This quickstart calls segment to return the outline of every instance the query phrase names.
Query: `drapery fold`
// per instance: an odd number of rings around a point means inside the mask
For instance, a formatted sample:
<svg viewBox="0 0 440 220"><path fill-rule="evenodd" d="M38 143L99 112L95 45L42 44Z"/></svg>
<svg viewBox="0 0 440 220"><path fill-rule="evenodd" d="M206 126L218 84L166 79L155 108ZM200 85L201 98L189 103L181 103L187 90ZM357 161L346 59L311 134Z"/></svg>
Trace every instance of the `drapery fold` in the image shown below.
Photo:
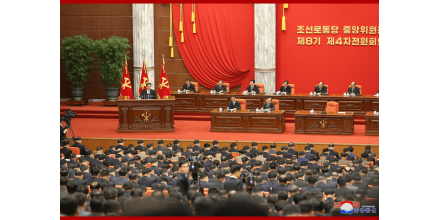
<svg viewBox="0 0 440 220"><path fill-rule="evenodd" d="M197 33L193 34L192 29L191 15L192 9L191 4L183 4L183 24L184 42L182 43L179 29L180 15L180 4L173 4L173 23L177 45L185 66L197 82L208 88L213 88L220 79L230 84L230 89L243 83L242 92L246 89L249 80L254 78L254 14L253 7L248 4L196 4L196 15Z"/></svg>

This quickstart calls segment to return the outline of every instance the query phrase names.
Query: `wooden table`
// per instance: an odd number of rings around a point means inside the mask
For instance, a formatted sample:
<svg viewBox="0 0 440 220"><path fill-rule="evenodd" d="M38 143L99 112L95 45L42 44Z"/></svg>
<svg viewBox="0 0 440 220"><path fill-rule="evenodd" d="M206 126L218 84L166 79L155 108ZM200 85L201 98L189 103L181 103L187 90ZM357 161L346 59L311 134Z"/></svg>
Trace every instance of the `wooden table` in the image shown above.
<svg viewBox="0 0 440 220"><path fill-rule="evenodd" d="M247 110L237 110L232 112L228 112L224 108L222 112L217 109L211 111L211 132L250 132L273 133L282 133L286 130L285 121L285 110L277 110L271 111L267 113L251 111Z"/></svg>
<svg viewBox="0 0 440 220"><path fill-rule="evenodd" d="M119 111L119 121L118 132L157 132L168 131L175 132L174 123L174 99L153 99L151 100L117 100L118 107Z"/></svg>
<svg viewBox="0 0 440 220"><path fill-rule="evenodd" d="M321 114L320 112L310 113L310 111L298 111L294 114L295 116L295 133L304 134L335 134L352 135L354 131L354 112L337 113L333 113Z"/></svg>
<svg viewBox="0 0 440 220"><path fill-rule="evenodd" d="M210 94L209 92L193 93L182 94L182 93L172 92L172 95L176 97L175 108L175 112L210 112L221 107L226 108L230 100L230 95L236 95L237 99L246 99L246 109L252 109L261 108L268 96L279 100L280 110L285 110L287 114L293 115L295 112L303 110L324 110L328 101L335 101L339 103L340 111L347 112L353 112L357 115L365 115L365 113L373 111L379 111L379 97L372 95L367 95L351 97L345 97L341 94L332 94L324 96L311 96L308 94L288 94L284 96L280 95L268 94L244 95L242 93L234 92L226 94Z"/></svg>
<svg viewBox="0 0 440 220"><path fill-rule="evenodd" d="M365 135L369 135L374 136L372 135L379 136L379 114L374 115L374 112L367 112L365 116Z"/></svg>

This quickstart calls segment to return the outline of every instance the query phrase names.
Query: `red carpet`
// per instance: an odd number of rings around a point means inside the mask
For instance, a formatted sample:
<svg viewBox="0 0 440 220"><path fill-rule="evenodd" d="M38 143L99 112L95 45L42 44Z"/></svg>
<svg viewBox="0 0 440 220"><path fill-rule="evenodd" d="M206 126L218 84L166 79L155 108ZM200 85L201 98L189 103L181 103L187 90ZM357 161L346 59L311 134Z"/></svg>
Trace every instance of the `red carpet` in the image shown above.
<svg viewBox="0 0 440 220"><path fill-rule="evenodd" d="M379 136L365 136L365 125L355 125L355 131L353 135L326 135L304 134L294 134L294 123L286 123L286 131L282 134L252 133L215 132L210 132L210 121L197 121L175 120L175 132L134 133L118 133L118 119L76 118L72 120L72 126L74 130L75 136L105 138L128 138L173 139L181 139L192 140L196 139L207 140L240 141L263 141L286 142L302 142L325 143L337 143L360 144L379 144ZM86 106L81 108L85 110Z"/></svg>

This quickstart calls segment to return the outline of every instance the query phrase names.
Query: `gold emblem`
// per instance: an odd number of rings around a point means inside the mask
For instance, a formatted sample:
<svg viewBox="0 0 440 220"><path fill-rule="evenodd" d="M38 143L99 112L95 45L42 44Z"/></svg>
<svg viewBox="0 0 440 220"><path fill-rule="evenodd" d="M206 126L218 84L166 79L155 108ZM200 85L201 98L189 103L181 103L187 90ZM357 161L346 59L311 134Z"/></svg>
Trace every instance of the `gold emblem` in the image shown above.
<svg viewBox="0 0 440 220"><path fill-rule="evenodd" d="M147 77L143 77L143 83L140 84L141 89L147 88L146 87L146 85L149 81Z"/></svg>
<svg viewBox="0 0 440 220"><path fill-rule="evenodd" d="M161 90L163 86L164 87L169 88L168 81L165 77L162 77L162 81L159 86L160 88Z"/></svg>
<svg viewBox="0 0 440 220"><path fill-rule="evenodd" d="M146 112L141 115L143 119L145 122L149 122L149 117L150 119L151 115L149 112Z"/></svg>
<svg viewBox="0 0 440 220"><path fill-rule="evenodd" d="M320 123L322 128L325 128L325 125L328 123L324 120L323 119Z"/></svg>
<svg viewBox="0 0 440 220"><path fill-rule="evenodd" d="M131 88L131 83L128 77L124 77L125 81L121 86L123 90L124 88L125 90L125 87Z"/></svg>

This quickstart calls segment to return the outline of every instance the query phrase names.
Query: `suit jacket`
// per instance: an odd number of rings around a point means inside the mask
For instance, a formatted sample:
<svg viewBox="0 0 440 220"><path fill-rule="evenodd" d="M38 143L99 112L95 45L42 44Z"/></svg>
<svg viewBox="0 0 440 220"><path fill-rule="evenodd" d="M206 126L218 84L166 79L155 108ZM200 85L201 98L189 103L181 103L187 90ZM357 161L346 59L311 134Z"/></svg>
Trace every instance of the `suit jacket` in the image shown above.
<svg viewBox="0 0 440 220"><path fill-rule="evenodd" d="M211 184L205 181L201 181L200 184L202 187L202 188L206 189L204 188L209 188Z"/></svg>
<svg viewBox="0 0 440 220"><path fill-rule="evenodd" d="M136 152L137 155L137 150L141 151L142 150L146 150L147 148L140 145L139 145L135 147L134 148L134 149Z"/></svg>
<svg viewBox="0 0 440 220"><path fill-rule="evenodd" d="M263 164L266 160L266 158L262 157L264 156L258 155L256 159L257 160L261 161Z"/></svg>
<svg viewBox="0 0 440 220"><path fill-rule="evenodd" d="M216 181L210 184L212 185L209 186L214 187L215 187L219 189L219 190L223 190L224 188L224 183L222 181L218 180Z"/></svg>
<svg viewBox="0 0 440 220"><path fill-rule="evenodd" d="M354 194L354 191L349 189L345 187L340 187L334 190L335 192L335 197L341 197L345 194L347 193L350 194Z"/></svg>
<svg viewBox="0 0 440 220"><path fill-rule="evenodd" d="M177 185L180 189L181 194L182 192L182 196L186 196L187 195L188 187L189 189L189 184L188 180L184 174L183 173L179 173L179 174L176 180L176 187Z"/></svg>
<svg viewBox="0 0 440 220"><path fill-rule="evenodd" d="M214 146L209 149L212 149L210 150L214 152L218 151L222 151L222 149L217 146Z"/></svg>
<svg viewBox="0 0 440 220"><path fill-rule="evenodd" d="M266 192L272 192L269 185L262 184L260 183L255 184L258 186L258 185L263 187L263 191Z"/></svg>
<svg viewBox="0 0 440 220"><path fill-rule="evenodd" d="M339 160L339 165L347 165L351 162L349 161L344 159L340 159L342 160Z"/></svg>
<svg viewBox="0 0 440 220"><path fill-rule="evenodd" d="M237 101L235 101L235 105L231 100L228 105L229 109L233 109L236 108L236 110L241 110L241 103Z"/></svg>
<svg viewBox="0 0 440 220"><path fill-rule="evenodd" d="M289 158L289 159L294 155L292 153L284 152L283 153L283 158Z"/></svg>
<svg viewBox="0 0 440 220"><path fill-rule="evenodd" d="M303 161L307 162L308 164L308 160L304 158L300 157L298 158L297 159L297 163L299 164Z"/></svg>
<svg viewBox="0 0 440 220"><path fill-rule="evenodd" d="M316 187L322 189L320 190L325 191L325 189L330 188L332 187L330 187L326 184L323 182L318 182L316 185Z"/></svg>
<svg viewBox="0 0 440 220"><path fill-rule="evenodd" d="M72 181L75 181L78 186L82 185L86 185L86 181L84 180L82 180L77 177L76 177L72 179L74 180Z"/></svg>
<svg viewBox="0 0 440 220"><path fill-rule="evenodd" d="M262 108L265 109L275 110L275 105L272 101L268 106L267 102L264 102Z"/></svg>
<svg viewBox="0 0 440 220"><path fill-rule="evenodd" d="M350 86L348 89L347 93L351 94L352 93L356 93L354 94L359 95L360 93L360 91L358 87L356 85L354 89Z"/></svg>
<svg viewBox="0 0 440 220"><path fill-rule="evenodd" d="M85 155L87 151L86 152L85 146L77 142L78 143L76 143L70 146L72 147L76 147L80 149L80 155Z"/></svg>
<svg viewBox="0 0 440 220"><path fill-rule="evenodd" d="M379 189L375 188L367 190L367 198L379 198Z"/></svg>
<svg viewBox="0 0 440 220"><path fill-rule="evenodd" d="M315 151L313 149L309 152L313 155L319 156L319 152Z"/></svg>
<svg viewBox="0 0 440 220"><path fill-rule="evenodd" d="M189 86L185 83L183 86L182 90L190 90L192 92L196 92L195 87L191 82Z"/></svg>
<svg viewBox="0 0 440 220"><path fill-rule="evenodd" d="M320 90L319 86L315 86L315 88L314 92L323 94L327 94L328 93L327 90L327 86L323 85L321 89Z"/></svg>
<svg viewBox="0 0 440 220"><path fill-rule="evenodd" d="M64 147L60 149L60 153L61 153L63 154L65 159L69 159L70 158L70 154L73 152L71 150L65 147Z"/></svg>
<svg viewBox="0 0 440 220"><path fill-rule="evenodd" d="M105 179L99 179L98 181L100 184L101 185L107 182L108 182L112 185L111 186L115 187L116 184L113 182L108 181Z"/></svg>
<svg viewBox="0 0 440 220"><path fill-rule="evenodd" d="M163 155L166 155L168 153L172 153L170 154L175 155L175 151L173 150L167 149L163 151Z"/></svg>
<svg viewBox="0 0 440 220"><path fill-rule="evenodd" d="M200 149L205 149L199 146L194 146L193 148L193 152L198 151L200 151Z"/></svg>
<svg viewBox="0 0 440 220"><path fill-rule="evenodd" d="M278 181L274 179L273 179L269 180L269 181L264 183L264 185L267 185L273 188L274 186L279 185Z"/></svg>
<svg viewBox="0 0 440 220"><path fill-rule="evenodd" d="M292 149L288 149L287 152L297 156L298 159L298 152L296 150Z"/></svg>
<svg viewBox="0 0 440 220"><path fill-rule="evenodd" d="M280 185L274 185L272 188L272 193L277 193L281 191L288 192L288 186L283 184L278 184Z"/></svg>
<svg viewBox="0 0 440 220"><path fill-rule="evenodd" d="M337 157L335 158L340 158L339 153L331 149L329 151L329 155L332 155Z"/></svg>
<svg viewBox="0 0 440 220"><path fill-rule="evenodd" d="M121 145L116 145L115 148L117 150L121 149L122 150L127 150L129 149L125 146Z"/></svg>
<svg viewBox="0 0 440 220"><path fill-rule="evenodd" d="M355 192L360 188L357 186L352 186L351 184L347 184L347 189L353 190Z"/></svg>
<svg viewBox="0 0 440 220"><path fill-rule="evenodd" d="M291 92L291 87L288 85L286 88L283 86L280 87L279 91L282 92L286 92L286 94L290 94Z"/></svg>
<svg viewBox="0 0 440 220"><path fill-rule="evenodd" d="M86 185L90 185L91 183L97 181L95 182L99 182L100 179L99 179L95 177L90 177L92 178L88 179L85 181Z"/></svg>
<svg viewBox="0 0 440 220"><path fill-rule="evenodd" d="M225 181L224 185L224 189L228 192L232 190L236 190L237 192L241 192L243 191L243 187L242 182L235 178L230 178L230 179Z"/></svg>
<svg viewBox="0 0 440 220"><path fill-rule="evenodd" d="M157 99L156 93L155 90L151 89L150 89L149 93L150 92L149 96L146 89L143 89L140 95L141 100L142 99Z"/></svg>
<svg viewBox="0 0 440 220"><path fill-rule="evenodd" d="M246 90L247 91L249 92L254 91L257 93L261 92L260 91L258 86L256 85L252 86L254 87L252 89L250 85L249 85Z"/></svg>
<svg viewBox="0 0 440 220"><path fill-rule="evenodd" d="M251 148L249 152L252 154L253 153L257 153L261 152L261 151L255 148Z"/></svg>
<svg viewBox="0 0 440 220"><path fill-rule="evenodd" d="M222 85L221 88L220 88L218 84L216 85L215 86L213 90L216 92L218 92L222 91L227 92L227 90L226 85Z"/></svg>
<svg viewBox="0 0 440 220"><path fill-rule="evenodd" d="M173 146L173 151L181 150L179 151L183 152L183 148L176 145ZM174 154L173 153L173 155L174 155Z"/></svg>
<svg viewBox="0 0 440 220"><path fill-rule="evenodd" d="M307 186L308 185L304 180L298 179L300 180L294 181L294 185L295 185L301 188Z"/></svg>
<svg viewBox="0 0 440 220"><path fill-rule="evenodd" d="M117 177L113 178L113 183L114 181L115 185L122 185L130 180L126 179L128 178L122 177Z"/></svg>
<svg viewBox="0 0 440 220"><path fill-rule="evenodd" d="M203 155L207 156L210 155L215 156L215 153L214 152L210 150L207 150L203 152Z"/></svg>
<svg viewBox="0 0 440 220"><path fill-rule="evenodd" d="M314 192L318 191L320 192L324 191L320 188L316 187L312 185L309 185L301 188L301 193L308 192L306 191Z"/></svg>

